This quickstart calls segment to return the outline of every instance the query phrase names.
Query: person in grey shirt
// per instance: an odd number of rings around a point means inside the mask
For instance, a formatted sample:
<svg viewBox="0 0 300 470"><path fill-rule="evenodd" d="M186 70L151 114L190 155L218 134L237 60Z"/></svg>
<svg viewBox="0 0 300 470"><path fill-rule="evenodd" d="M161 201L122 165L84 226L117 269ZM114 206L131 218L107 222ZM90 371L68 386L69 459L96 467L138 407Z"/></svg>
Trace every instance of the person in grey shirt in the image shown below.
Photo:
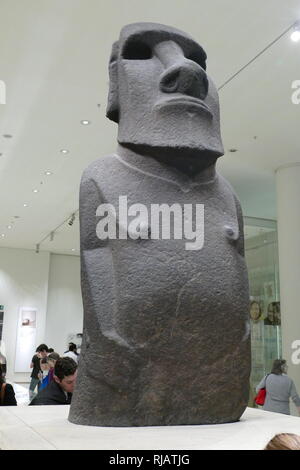
<svg viewBox="0 0 300 470"><path fill-rule="evenodd" d="M256 392L265 387L266 389L266 398L263 406L263 410L285 414L290 414L289 398L291 398L297 407L300 416L300 398L298 394L293 380L286 375L287 371L287 365L285 360L281 359L276 359L273 364L272 372L263 378L256 388Z"/></svg>

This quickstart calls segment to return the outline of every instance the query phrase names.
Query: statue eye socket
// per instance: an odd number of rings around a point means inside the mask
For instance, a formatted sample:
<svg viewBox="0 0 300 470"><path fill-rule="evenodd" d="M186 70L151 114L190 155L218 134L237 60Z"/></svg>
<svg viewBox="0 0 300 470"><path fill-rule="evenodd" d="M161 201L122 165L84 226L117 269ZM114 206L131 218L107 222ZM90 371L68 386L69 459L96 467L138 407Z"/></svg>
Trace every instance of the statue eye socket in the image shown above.
<svg viewBox="0 0 300 470"><path fill-rule="evenodd" d="M147 60L152 58L152 49L146 44L142 42L134 41L129 41L126 45L123 51L123 59L130 60Z"/></svg>
<svg viewBox="0 0 300 470"><path fill-rule="evenodd" d="M204 57L200 54L196 52L192 53L187 57L187 58L192 61L196 63L201 66L205 71L206 69L206 61Z"/></svg>

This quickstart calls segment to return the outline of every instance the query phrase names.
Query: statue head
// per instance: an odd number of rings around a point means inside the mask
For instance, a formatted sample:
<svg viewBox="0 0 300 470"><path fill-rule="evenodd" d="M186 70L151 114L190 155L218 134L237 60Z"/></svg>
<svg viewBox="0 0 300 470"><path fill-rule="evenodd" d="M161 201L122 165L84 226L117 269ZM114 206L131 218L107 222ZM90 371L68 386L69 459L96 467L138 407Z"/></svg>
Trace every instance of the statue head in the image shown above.
<svg viewBox="0 0 300 470"><path fill-rule="evenodd" d="M134 23L122 28L118 42L114 43L109 65L110 83L107 112L107 117L119 124L118 141L125 146L143 148L147 154L153 147L163 152L169 150L173 153L185 150L211 162L223 154L223 149L220 132L219 107L218 92L213 82L206 72L206 54L202 47L186 34L172 27L150 23Z"/></svg>

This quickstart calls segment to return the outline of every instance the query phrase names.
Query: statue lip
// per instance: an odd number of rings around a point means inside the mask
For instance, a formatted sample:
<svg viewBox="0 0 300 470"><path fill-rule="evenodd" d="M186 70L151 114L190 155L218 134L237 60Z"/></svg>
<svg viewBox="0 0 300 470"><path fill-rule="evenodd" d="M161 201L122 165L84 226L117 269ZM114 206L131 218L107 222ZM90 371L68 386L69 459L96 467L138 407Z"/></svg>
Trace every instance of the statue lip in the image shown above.
<svg viewBox="0 0 300 470"><path fill-rule="evenodd" d="M212 117L213 117L211 110L209 108L206 103L204 103L201 99L194 97L186 95L182 95L184 96L176 96L169 98L164 98L160 100L156 103L155 108L162 108L166 106L185 105L185 106L202 108L201 109L203 110Z"/></svg>

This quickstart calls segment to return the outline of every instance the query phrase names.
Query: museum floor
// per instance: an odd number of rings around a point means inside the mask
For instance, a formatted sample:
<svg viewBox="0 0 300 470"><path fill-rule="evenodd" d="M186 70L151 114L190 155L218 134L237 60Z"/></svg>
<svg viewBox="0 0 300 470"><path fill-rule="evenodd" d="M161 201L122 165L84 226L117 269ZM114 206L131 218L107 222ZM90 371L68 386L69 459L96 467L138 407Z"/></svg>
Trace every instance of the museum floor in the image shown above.
<svg viewBox="0 0 300 470"><path fill-rule="evenodd" d="M218 425L126 428L91 427L75 425L67 421L69 406L40 406L32 407L24 406L0 408L0 448L4 450L66 450L70 449L99 450L171 450L227 450L261 450L274 435L281 432L288 432L300 434L300 418L261 411L256 409L247 408L239 423Z"/></svg>

